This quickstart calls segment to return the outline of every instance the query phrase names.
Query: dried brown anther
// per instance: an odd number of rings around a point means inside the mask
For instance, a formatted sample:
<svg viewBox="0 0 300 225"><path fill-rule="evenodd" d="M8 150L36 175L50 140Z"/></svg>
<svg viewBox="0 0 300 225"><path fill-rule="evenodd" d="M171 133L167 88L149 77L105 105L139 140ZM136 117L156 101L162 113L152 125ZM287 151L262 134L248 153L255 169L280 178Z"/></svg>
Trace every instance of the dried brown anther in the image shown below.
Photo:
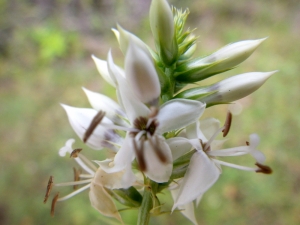
<svg viewBox="0 0 300 225"><path fill-rule="evenodd" d="M268 166L258 163L254 164L259 167L259 169L255 171L258 173L271 174L272 173L272 169Z"/></svg>
<svg viewBox="0 0 300 225"><path fill-rule="evenodd" d="M249 146L251 144L247 141L246 140L246 145Z"/></svg>
<svg viewBox="0 0 300 225"><path fill-rule="evenodd" d="M231 112L228 111L226 119L224 126L224 129L222 130L223 134L223 137L226 137L230 130L232 120L232 116Z"/></svg>
<svg viewBox="0 0 300 225"><path fill-rule="evenodd" d="M71 158L77 158L79 153L82 151L82 148L78 148L76 149L75 149L71 152L70 157Z"/></svg>
<svg viewBox="0 0 300 225"><path fill-rule="evenodd" d="M42 202L46 203L50 194L53 184L53 176L50 176L47 187L46 194L45 193L44 201Z"/></svg>
<svg viewBox="0 0 300 225"><path fill-rule="evenodd" d="M96 116L95 116L91 122L91 123L85 133L83 139L84 143L86 143L86 142L92 134L94 130L95 130L99 123L101 123L101 122L105 115L105 112L103 111L99 111Z"/></svg>
<svg viewBox="0 0 300 225"><path fill-rule="evenodd" d="M54 197L52 201L51 210L51 216L53 217L54 216L55 206L59 196L59 191Z"/></svg>

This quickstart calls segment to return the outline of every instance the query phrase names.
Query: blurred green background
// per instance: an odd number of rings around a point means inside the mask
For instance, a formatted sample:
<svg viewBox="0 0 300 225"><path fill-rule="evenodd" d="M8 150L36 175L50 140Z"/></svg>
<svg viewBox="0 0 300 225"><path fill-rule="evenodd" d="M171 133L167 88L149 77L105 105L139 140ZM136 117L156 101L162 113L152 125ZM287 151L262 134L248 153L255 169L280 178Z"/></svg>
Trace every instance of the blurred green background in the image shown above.
<svg viewBox="0 0 300 225"><path fill-rule="evenodd" d="M122 65L123 58L113 34L110 30L118 22L125 28L140 36L145 42L153 46L148 19L148 13L150 0L23 0L0 0L0 130L1 134L0 165L0 224L20 224L24 225L39 224L118 224L113 220L107 220L89 205L88 190L67 201L57 203L55 218L50 217L50 201L44 206L43 199L48 179L52 174L57 182L72 180L72 168L75 164L68 157L60 158L57 153L67 139L75 136L59 103L63 103L80 107L89 107L81 87L115 96L113 89L101 79L90 56L94 54L104 60L111 46L117 64ZM169 2L179 8L189 8L191 13L188 19L188 26L192 28L197 27L195 34L200 36L196 55L206 55L229 43L241 40L269 37L248 60L234 70L207 80L207 84L235 74L253 71L268 71L279 70L261 89L240 101L243 106L243 113L234 117L228 146L243 145L249 134L256 132L261 136L260 149L267 155L267 162L274 170L273 175L262 175L225 168L219 180L204 196L196 212L199 223L204 225L231 224L300 224L300 174L299 141L300 118L298 112L300 104L299 98L300 72L300 5L298 0L251 0L190 0L182 1L170 0ZM174 212L171 216L167 214L152 218L151 224L163 224L172 225L192 224L179 213ZM217 106L208 110L203 117L215 116L224 122L226 106ZM95 159L105 159L104 152L90 151L78 140L75 147L84 147L84 153ZM122 212L125 224L135 224L137 210ZM164 210L170 209L172 204L169 194L161 195ZM54 189L62 194L71 192L71 187ZM235 161L240 164L247 164L248 158L242 158Z"/></svg>

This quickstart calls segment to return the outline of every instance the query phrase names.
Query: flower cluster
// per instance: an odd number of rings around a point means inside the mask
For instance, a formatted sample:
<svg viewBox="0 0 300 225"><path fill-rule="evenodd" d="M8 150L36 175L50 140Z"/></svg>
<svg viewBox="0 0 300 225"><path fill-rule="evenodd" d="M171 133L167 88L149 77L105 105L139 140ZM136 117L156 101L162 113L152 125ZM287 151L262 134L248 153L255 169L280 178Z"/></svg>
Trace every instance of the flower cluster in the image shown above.
<svg viewBox="0 0 300 225"><path fill-rule="evenodd" d="M209 86L189 88L188 84L199 82L207 78L232 69L248 58L265 39L240 41L226 46L204 58L192 58L195 51L197 38L193 35L191 30L183 30L189 12L170 7L166 0L152 0L150 11L150 26L154 37L156 50L153 50L140 39L120 26L113 30L125 58L124 69L114 63L112 53L108 52L107 61L92 56L98 70L107 83L115 87L118 103L106 96L83 88L92 108L77 108L62 104L73 130L86 145L95 150L108 149L111 153L109 158L90 161L81 153L81 149L73 149L74 139L68 140L64 147L60 149L59 154L64 157L68 151L81 168L81 171L75 170L75 181L64 183L55 183L52 176L49 181L45 198L46 202L53 186L78 185L86 184L65 197L55 196L52 202L52 215L57 201L63 201L89 188L89 196L92 206L105 216L113 217L123 222L114 201L118 201L129 208L139 208L138 224L148 224L151 213L159 214L162 208L156 194L170 190L174 200L172 211L177 208L189 219L197 225L194 213L194 202L198 203L202 196L218 179L221 173L221 165L243 170L268 174L272 172L268 166L264 165L265 157L258 149L259 137L252 133L244 146L222 149L225 139L216 139L222 132L224 138L229 132L232 116L229 111L225 123L222 127L219 121L213 118L202 120L200 118L206 108L221 104L227 104L244 97L258 89L274 72L251 72L230 77ZM222 157L252 155L256 166L248 167L222 161Z"/></svg>

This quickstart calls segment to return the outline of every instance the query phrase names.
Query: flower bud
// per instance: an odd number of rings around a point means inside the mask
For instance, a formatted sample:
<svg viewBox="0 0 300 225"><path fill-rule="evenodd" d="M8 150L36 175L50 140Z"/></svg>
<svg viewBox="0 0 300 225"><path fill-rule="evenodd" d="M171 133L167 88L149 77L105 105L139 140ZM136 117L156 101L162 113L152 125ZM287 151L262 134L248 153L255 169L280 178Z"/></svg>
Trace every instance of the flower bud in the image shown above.
<svg viewBox="0 0 300 225"><path fill-rule="evenodd" d="M224 103L228 103L242 98L252 93L264 84L267 79L277 71L273 71L271 72L256 72L246 73L234 76L223 80L210 86L206 87L206 90L214 93L210 95L197 99L202 102L206 102L208 106Z"/></svg>
<svg viewBox="0 0 300 225"><path fill-rule="evenodd" d="M150 24L151 28L156 44L156 46L161 58L166 65L172 65L177 57L178 49L176 41L175 28L173 16L171 8L166 0L153 0L151 4L150 11Z"/></svg>
<svg viewBox="0 0 300 225"><path fill-rule="evenodd" d="M160 90L160 85L157 73L154 66L152 60L144 50L138 46L134 42L130 42L126 55L125 62L125 66L126 80L128 81L133 92L140 101L144 103L154 103L159 98L161 89Z"/></svg>
<svg viewBox="0 0 300 225"><path fill-rule="evenodd" d="M255 50L266 38L261 39L253 40L248 40L242 41L227 45L216 52L204 58L200 59L193 60L188 63L184 64L177 69L176 80L189 83L192 82L196 82L207 78L213 75L227 71L231 69L239 64L248 58Z"/></svg>

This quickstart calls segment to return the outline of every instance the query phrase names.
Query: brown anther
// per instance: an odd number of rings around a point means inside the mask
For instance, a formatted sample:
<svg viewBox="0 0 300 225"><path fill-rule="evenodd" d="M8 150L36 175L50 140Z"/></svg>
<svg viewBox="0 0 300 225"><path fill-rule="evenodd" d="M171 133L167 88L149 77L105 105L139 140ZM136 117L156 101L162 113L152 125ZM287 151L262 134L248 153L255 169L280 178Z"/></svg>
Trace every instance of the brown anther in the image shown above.
<svg viewBox="0 0 300 225"><path fill-rule="evenodd" d="M52 201L51 210L51 216L53 217L54 216L55 206L59 196L59 191L54 197Z"/></svg>
<svg viewBox="0 0 300 225"><path fill-rule="evenodd" d="M99 111L95 117L94 117L85 133L83 139L84 143L86 143L89 138L92 134L94 130L95 130L99 123L101 123L101 122L105 115L105 112L101 111Z"/></svg>
<svg viewBox="0 0 300 225"><path fill-rule="evenodd" d="M203 143L202 139L199 139L199 141L204 152L210 151L211 150L209 145L208 147L207 144L208 143Z"/></svg>
<svg viewBox="0 0 300 225"><path fill-rule="evenodd" d="M167 162L167 158L166 157L161 150L160 146L159 145L159 140L157 136L155 136L155 144L150 137L149 139L148 137L149 143L157 156L159 158L161 162L165 163Z"/></svg>
<svg viewBox="0 0 300 225"><path fill-rule="evenodd" d="M147 169L145 160L144 156L143 147L144 143L144 139L142 137L141 142L141 146L139 149L136 142L133 138L133 146L136 156L139 167L141 171L146 171L146 169Z"/></svg>
<svg viewBox="0 0 300 225"><path fill-rule="evenodd" d="M73 166L74 177L74 181L80 181L80 177L81 171L79 168L78 170L74 167ZM74 185L73 188L75 191L78 187L78 185Z"/></svg>
<svg viewBox="0 0 300 225"><path fill-rule="evenodd" d="M50 176L47 187L46 192L44 199L44 201L42 202L46 203L50 194L53 184L53 176Z"/></svg>
<svg viewBox="0 0 300 225"><path fill-rule="evenodd" d="M251 144L247 141L246 140L246 145L249 146Z"/></svg>
<svg viewBox="0 0 300 225"><path fill-rule="evenodd" d="M224 126L224 129L222 130L223 134L223 137L226 137L230 130L232 120L232 116L231 112L228 111L226 119Z"/></svg>
<svg viewBox="0 0 300 225"><path fill-rule="evenodd" d="M150 108L149 118L152 118L157 116L159 111L160 110L156 107L152 106Z"/></svg>
<svg viewBox="0 0 300 225"><path fill-rule="evenodd" d="M255 165L259 167L259 169L255 171L258 173L270 174L272 173L272 169L268 166L261 164L257 162Z"/></svg>
<svg viewBox="0 0 300 225"><path fill-rule="evenodd" d="M78 148L76 149L75 149L71 152L70 157L71 158L77 158L79 153L82 151L82 148Z"/></svg>

